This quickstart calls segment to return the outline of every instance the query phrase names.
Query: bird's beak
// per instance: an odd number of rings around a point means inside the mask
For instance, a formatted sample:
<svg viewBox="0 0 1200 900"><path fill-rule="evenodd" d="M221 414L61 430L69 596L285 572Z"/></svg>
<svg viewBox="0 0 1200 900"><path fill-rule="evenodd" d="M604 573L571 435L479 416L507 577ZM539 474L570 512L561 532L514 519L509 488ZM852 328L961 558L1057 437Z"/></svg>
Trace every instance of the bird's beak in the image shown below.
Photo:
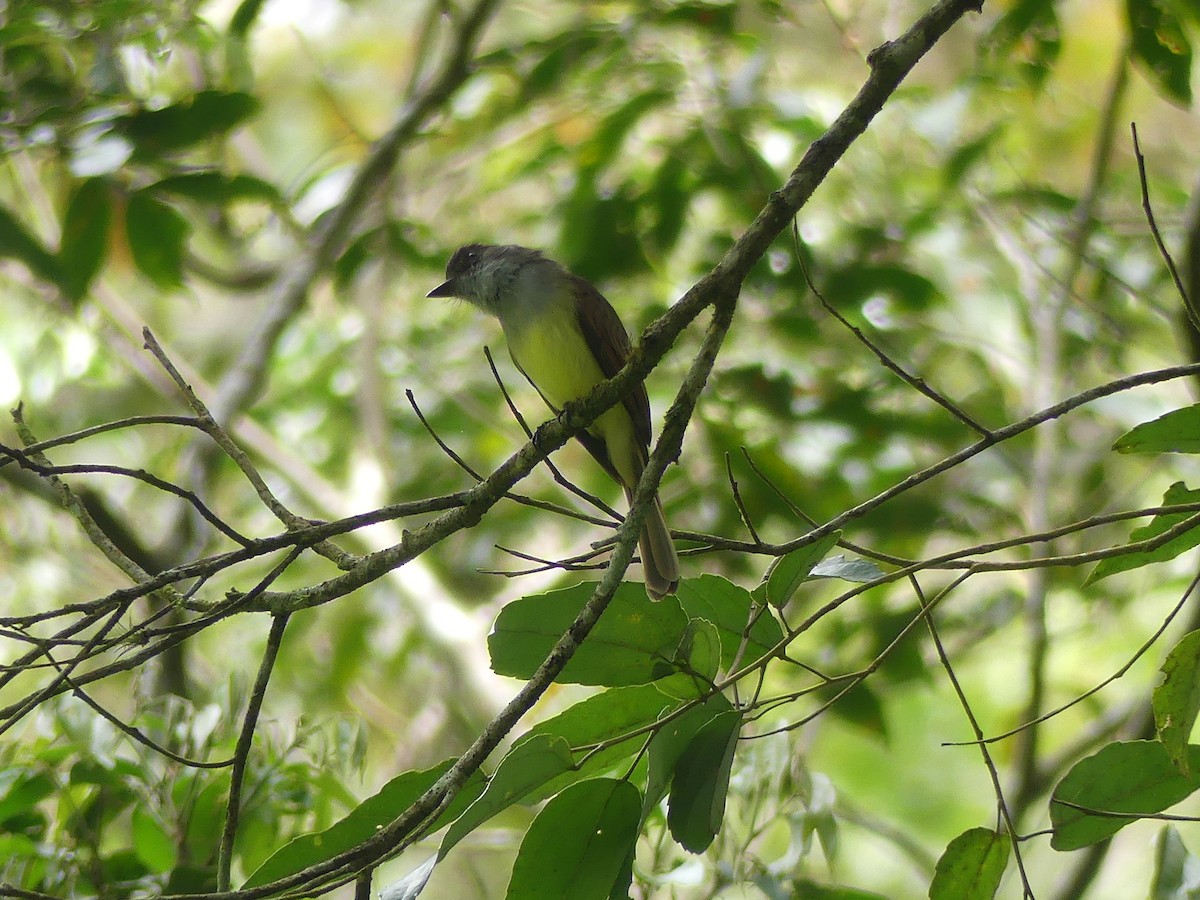
<svg viewBox="0 0 1200 900"><path fill-rule="evenodd" d="M455 279L449 279L429 292L426 298L441 297L451 297L458 296L458 291Z"/></svg>

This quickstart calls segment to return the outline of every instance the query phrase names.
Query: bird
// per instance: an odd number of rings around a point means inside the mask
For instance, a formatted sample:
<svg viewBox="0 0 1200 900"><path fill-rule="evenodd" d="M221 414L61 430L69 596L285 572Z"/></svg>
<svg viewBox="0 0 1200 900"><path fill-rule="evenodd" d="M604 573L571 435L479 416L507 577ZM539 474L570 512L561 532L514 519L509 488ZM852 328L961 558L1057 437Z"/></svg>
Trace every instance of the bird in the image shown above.
<svg viewBox="0 0 1200 900"><path fill-rule="evenodd" d="M428 293L427 297L451 297L464 300L499 320L513 363L556 414L568 402L583 398L598 384L616 374L627 361L631 348L629 337L615 309L593 284L536 250L522 246L469 243L455 251L446 266L446 280ZM648 459L651 437L650 405L645 386L639 382L618 404L608 409L576 437L622 489L629 503ZM678 557L657 492L647 508L638 542L647 592L653 601L676 592L679 579Z"/></svg>

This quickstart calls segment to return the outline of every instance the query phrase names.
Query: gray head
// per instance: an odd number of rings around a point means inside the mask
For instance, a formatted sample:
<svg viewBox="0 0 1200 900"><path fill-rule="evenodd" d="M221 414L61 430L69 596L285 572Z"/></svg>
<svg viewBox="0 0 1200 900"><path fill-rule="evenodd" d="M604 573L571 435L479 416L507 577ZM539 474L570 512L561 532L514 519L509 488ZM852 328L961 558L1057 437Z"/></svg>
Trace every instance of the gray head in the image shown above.
<svg viewBox="0 0 1200 900"><path fill-rule="evenodd" d="M500 298L526 268L532 265L536 270L546 266L557 272L559 267L537 250L515 245L489 245L475 243L462 246L451 257L446 268L447 280L427 294L428 297L456 297L467 301L494 315L498 315Z"/></svg>

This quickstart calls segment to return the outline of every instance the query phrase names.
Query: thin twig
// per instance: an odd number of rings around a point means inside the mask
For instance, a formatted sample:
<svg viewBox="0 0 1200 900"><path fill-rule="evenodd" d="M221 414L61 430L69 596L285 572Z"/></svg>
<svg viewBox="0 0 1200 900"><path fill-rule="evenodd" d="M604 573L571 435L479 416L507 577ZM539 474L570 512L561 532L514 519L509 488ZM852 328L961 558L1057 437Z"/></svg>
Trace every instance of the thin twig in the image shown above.
<svg viewBox="0 0 1200 900"><path fill-rule="evenodd" d="M504 496L516 503L578 520L585 523L607 527L613 527L613 523L609 520L599 518L547 501L510 491ZM420 409L411 390L406 390L405 394L419 421L445 454L477 482L482 481L483 477L473 468L437 434Z"/></svg>
<svg viewBox="0 0 1200 900"><path fill-rule="evenodd" d="M83 464L61 465L35 462L28 454L17 449L0 444L0 455L17 463L20 467L43 477L83 474L99 474L116 475L136 480L187 501L205 520L228 538L246 547L251 541L218 516L192 491L143 470L108 464Z"/></svg>
<svg viewBox="0 0 1200 900"><path fill-rule="evenodd" d="M252 690L234 754L228 803L218 856L217 877L217 890L224 891L229 889L234 840L236 835L241 805L241 791L253 738L257 728L258 718L289 618L287 613L274 616L254 686Z"/></svg>
<svg viewBox="0 0 1200 900"><path fill-rule="evenodd" d="M1175 285L1177 291L1182 300L1192 327L1200 331L1200 313L1197 309L1183 282L1172 257L1164 242L1157 225L1150 200L1145 160L1140 148L1136 124L1131 122L1131 129L1134 151L1138 170L1143 209L1151 234Z"/></svg>
<svg viewBox="0 0 1200 900"><path fill-rule="evenodd" d="M998 771L987 746L982 741L983 733L969 701L952 665L939 636L931 609L916 577L912 575L909 579L922 606L922 615L926 623L940 661L979 744L980 752L992 783L999 812L1010 840L1014 856L1023 886L1024 896L1032 900L1034 895L1025 867L1019 841L1018 830L1005 798Z"/></svg>
<svg viewBox="0 0 1200 900"><path fill-rule="evenodd" d="M842 325L862 344L874 354L881 364L907 384L949 412L956 418L985 438L990 437L991 431L978 422L945 396L933 388L922 378L911 374L889 356L860 329L839 312L824 296L813 280L800 250L797 220L793 220L791 231L794 258L798 265L808 286L823 308Z"/></svg>
<svg viewBox="0 0 1200 900"><path fill-rule="evenodd" d="M732 470L730 453L726 452L724 456L728 481L734 501L740 517L752 540L755 545L761 545L762 542L753 524L740 493L739 486Z"/></svg>
<svg viewBox="0 0 1200 900"><path fill-rule="evenodd" d="M1166 630L1200 583L1200 575L1196 575L1179 600L1156 630L1118 670L1088 690L1069 701L1033 719L999 734L984 738L980 735L977 741L965 742L946 742L944 746L955 746L973 743L995 743L1013 736L1024 730L1045 722L1092 696L1125 675L1142 656L1154 645Z"/></svg>
<svg viewBox="0 0 1200 900"><path fill-rule="evenodd" d="M289 529L300 528L312 524L309 520L296 516L279 501L245 453L219 424L206 405L184 379L158 342L148 327L142 329L145 346L155 357L174 382L187 403L204 425L204 429L218 447L236 464L255 491L262 503ZM314 550L329 559L341 568L349 568L357 559L326 540L313 545Z"/></svg>

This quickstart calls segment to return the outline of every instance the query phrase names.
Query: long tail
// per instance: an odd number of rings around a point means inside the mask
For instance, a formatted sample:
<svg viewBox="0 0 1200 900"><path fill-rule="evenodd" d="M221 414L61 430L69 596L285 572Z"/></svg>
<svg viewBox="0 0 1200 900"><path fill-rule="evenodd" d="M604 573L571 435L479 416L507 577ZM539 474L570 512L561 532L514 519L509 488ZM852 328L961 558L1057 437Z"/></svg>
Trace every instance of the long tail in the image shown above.
<svg viewBox="0 0 1200 900"><path fill-rule="evenodd" d="M643 566L646 590L652 600L657 600L676 591L679 579L679 567L678 558L663 511L660 499L656 494L647 510L639 540L639 549Z"/></svg>

